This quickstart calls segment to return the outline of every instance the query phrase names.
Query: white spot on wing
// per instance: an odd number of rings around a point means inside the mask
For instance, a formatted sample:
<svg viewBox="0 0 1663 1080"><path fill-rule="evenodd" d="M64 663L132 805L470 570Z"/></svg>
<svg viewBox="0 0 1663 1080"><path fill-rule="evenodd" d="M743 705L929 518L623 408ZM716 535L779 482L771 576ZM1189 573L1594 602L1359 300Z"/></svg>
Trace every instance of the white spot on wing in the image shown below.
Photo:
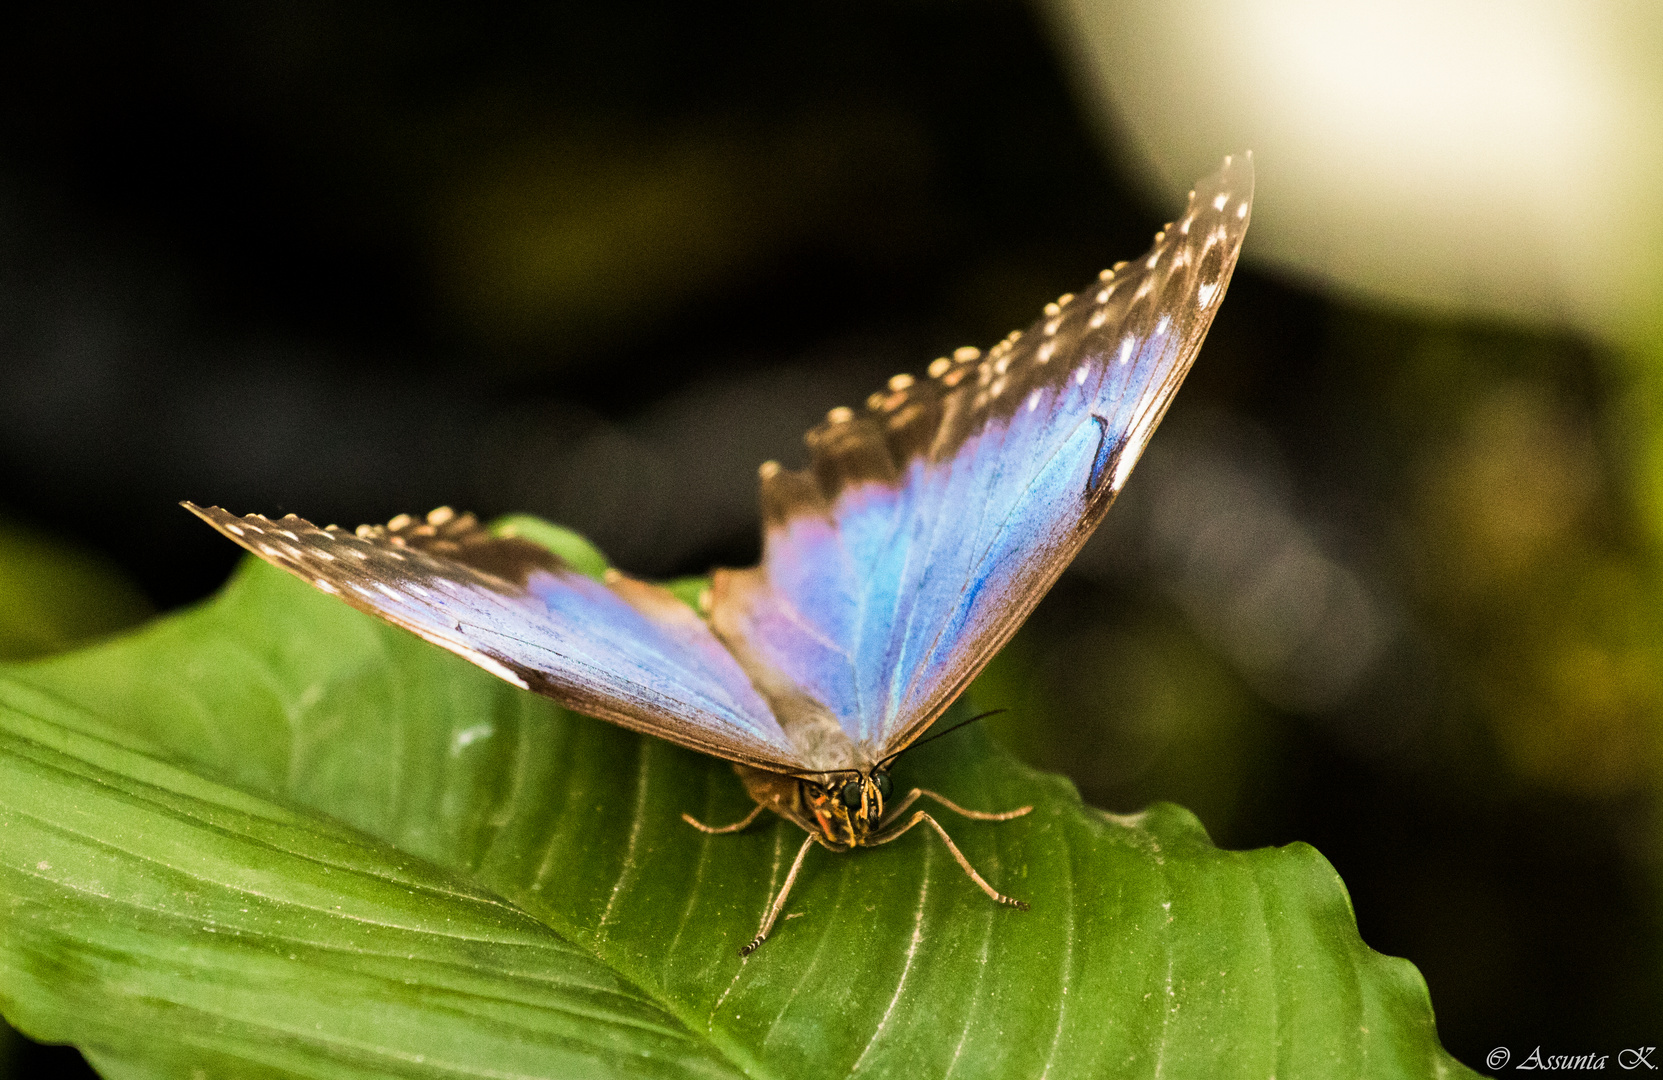
<svg viewBox="0 0 1663 1080"><path fill-rule="evenodd" d="M1075 383L1082 386L1088 375L1089 365L1083 363L1074 373Z"/></svg>
<svg viewBox="0 0 1663 1080"><path fill-rule="evenodd" d="M1132 336L1128 335L1123 341L1118 360L1122 365L1128 361L1132 353L1134 346L1134 340Z"/></svg>
<svg viewBox="0 0 1663 1080"><path fill-rule="evenodd" d="M1041 395L1039 390L1037 389L1031 392L1026 404L1027 411L1032 412L1036 409L1038 403Z"/></svg>
<svg viewBox="0 0 1663 1080"><path fill-rule="evenodd" d="M1224 194L1220 194L1212 200L1212 206L1214 210L1223 210L1228 201L1228 196Z"/></svg>

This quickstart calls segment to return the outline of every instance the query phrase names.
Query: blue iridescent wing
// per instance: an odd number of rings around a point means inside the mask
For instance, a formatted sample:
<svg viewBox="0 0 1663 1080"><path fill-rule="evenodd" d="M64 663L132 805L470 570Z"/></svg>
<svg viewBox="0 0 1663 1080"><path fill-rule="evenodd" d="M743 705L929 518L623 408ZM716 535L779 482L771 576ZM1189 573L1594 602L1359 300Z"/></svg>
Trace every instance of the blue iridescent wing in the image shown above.
<svg viewBox="0 0 1663 1080"><path fill-rule="evenodd" d="M292 515L277 521L183 504L253 554L359 609L404 628L517 685L550 696L575 709L714 755L780 771L799 771L798 754L747 677L697 614L664 589L612 572L604 584L576 572L543 547L518 538L493 535L471 517L439 509L424 521L402 516L384 526L361 526L356 532L318 527Z"/></svg>
<svg viewBox="0 0 1663 1080"><path fill-rule="evenodd" d="M716 574L710 623L781 714L795 696L818 702L833 715L868 762L908 745L942 712L1019 626L1082 546L1122 487L1197 354L1229 282L1250 217L1252 160L1242 156L1198 184L1180 221L1164 230L1141 260L1106 271L1090 288L1058 300L1035 325L983 354L971 348L934 362L924 380L899 375L860 412L838 408L807 436L812 465L801 473L763 466L765 550L761 567Z"/></svg>

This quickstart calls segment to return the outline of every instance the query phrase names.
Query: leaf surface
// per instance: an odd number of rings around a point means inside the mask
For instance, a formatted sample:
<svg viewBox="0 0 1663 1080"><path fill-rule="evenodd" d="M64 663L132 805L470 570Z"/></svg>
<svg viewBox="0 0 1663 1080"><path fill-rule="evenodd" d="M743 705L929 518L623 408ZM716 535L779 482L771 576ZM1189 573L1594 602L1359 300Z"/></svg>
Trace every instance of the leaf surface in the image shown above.
<svg viewBox="0 0 1663 1080"><path fill-rule="evenodd" d="M803 838L800 830L772 819L736 836L701 836L679 814L725 824L750 808L726 764L562 710L250 559L217 599L104 646L5 671L0 680L0 892L7 929L0 947L0 990L9 1018L36 1038L76 1042L107 1075L526 1076L1337 1077L1469 1074L1439 1047L1423 980L1408 962L1375 954L1360 941L1343 883L1311 847L1221 852L1188 812L1166 804L1126 819L1083 807L1069 782L1022 767L972 729L903 756L895 777L979 809L1034 805L1030 816L998 825L937 813L971 861L998 887L1033 904L1027 914L989 903L923 827L887 847L842 855L812 850L775 936L747 961L738 957Z"/></svg>

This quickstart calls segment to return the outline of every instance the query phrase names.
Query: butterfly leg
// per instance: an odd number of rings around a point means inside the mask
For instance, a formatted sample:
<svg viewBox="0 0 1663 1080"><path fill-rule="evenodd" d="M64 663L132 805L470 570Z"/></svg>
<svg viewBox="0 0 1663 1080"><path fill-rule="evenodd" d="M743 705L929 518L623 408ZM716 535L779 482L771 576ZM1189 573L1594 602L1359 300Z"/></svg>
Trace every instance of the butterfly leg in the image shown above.
<svg viewBox="0 0 1663 1080"><path fill-rule="evenodd" d="M743 958L755 951L765 941L772 929L783 907L791 888L808 852L818 838L816 834L811 833L804 841L779 892L769 910L756 937L739 951L739 955Z"/></svg>
<svg viewBox="0 0 1663 1080"><path fill-rule="evenodd" d="M1007 896L999 892L978 873L959 849L942 826L924 810L915 812L905 824L892 830L878 834L865 841L866 846L873 846L890 842L900 837L921 822L929 823L941 838L963 871L994 901L1026 911L1030 909L1027 902Z"/></svg>
<svg viewBox="0 0 1663 1080"><path fill-rule="evenodd" d="M924 789L914 788L885 816L884 827L895 821L921 796L928 796L947 808L961 815L974 820L997 821L1006 821L1025 815L1033 809L1030 805L1006 812L983 812L970 810L962 807L935 792Z"/></svg>
<svg viewBox="0 0 1663 1080"><path fill-rule="evenodd" d="M685 812L681 816L685 821L703 833L714 835L735 833L743 830L755 821L764 808L761 804L757 804L747 816L738 822L725 826L717 827L704 824Z"/></svg>

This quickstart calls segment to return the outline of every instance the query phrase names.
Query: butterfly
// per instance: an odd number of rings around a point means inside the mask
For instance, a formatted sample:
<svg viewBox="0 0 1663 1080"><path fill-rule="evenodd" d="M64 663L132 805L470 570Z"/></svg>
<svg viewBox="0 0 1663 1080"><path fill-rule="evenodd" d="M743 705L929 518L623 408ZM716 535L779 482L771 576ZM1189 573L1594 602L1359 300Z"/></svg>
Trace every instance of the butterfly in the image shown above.
<svg viewBox="0 0 1663 1080"><path fill-rule="evenodd" d="M767 808L808 833L744 956L767 939L811 846L843 851L889 843L919 824L931 825L968 876L994 901L1026 909L980 876L933 815L911 807L922 797L975 820L1007 820L1031 809L982 814L918 788L895 800L888 766L929 728L1017 629L1083 545L1118 494L1187 373L1225 293L1250 219L1252 158L1241 155L1195 186L1183 216L1160 232L1144 257L1103 271L1089 287L1047 305L1040 320L985 352L967 346L930 364L923 378L897 374L858 410L839 406L806 435L811 464L799 472L769 461L759 469L765 550L756 568L715 571L696 611L663 587L612 570L596 581L529 539L495 532L447 508L352 531L183 504L219 531L261 558L360 609L412 632L510 682L579 711L730 761L756 805L743 821L719 828L685 818L707 833L737 832Z"/></svg>

